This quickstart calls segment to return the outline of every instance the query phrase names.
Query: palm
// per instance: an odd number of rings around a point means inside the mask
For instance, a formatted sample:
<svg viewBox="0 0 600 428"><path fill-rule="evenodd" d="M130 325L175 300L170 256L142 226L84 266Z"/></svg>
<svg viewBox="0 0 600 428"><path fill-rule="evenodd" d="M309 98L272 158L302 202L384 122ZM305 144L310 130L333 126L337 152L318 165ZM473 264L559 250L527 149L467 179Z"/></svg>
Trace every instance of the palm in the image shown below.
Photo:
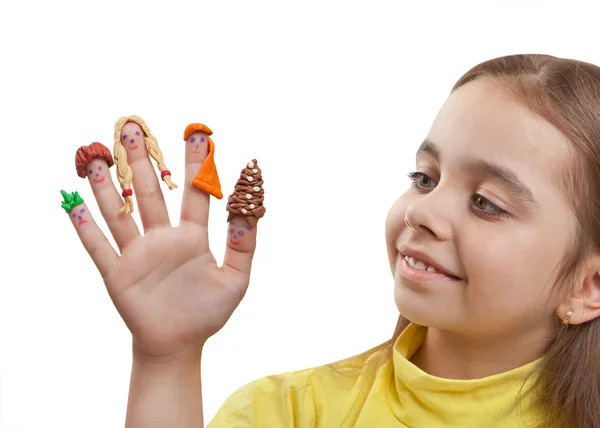
<svg viewBox="0 0 600 428"><path fill-rule="evenodd" d="M114 303L136 340L136 347L151 355L171 354L211 336L223 326L243 297L243 284L235 284L217 264L207 246L200 244L207 241L207 230L199 226L189 224L173 228L167 227L154 230L136 240L123 252L112 275L107 278L106 284Z"/></svg>

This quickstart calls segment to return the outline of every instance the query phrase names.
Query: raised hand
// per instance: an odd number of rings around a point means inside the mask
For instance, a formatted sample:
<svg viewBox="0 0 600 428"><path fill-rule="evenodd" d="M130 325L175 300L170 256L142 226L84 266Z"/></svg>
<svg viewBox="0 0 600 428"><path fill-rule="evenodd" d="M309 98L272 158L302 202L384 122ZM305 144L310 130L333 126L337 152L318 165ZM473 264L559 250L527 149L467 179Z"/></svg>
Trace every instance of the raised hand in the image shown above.
<svg viewBox="0 0 600 428"><path fill-rule="evenodd" d="M84 246L99 270L112 300L133 336L134 351L150 358L164 359L201 348L208 338L222 328L244 296L249 282L252 260L256 245L256 221L264 214L261 172L254 160L245 166L228 206L230 213L226 252L222 266L218 265L209 248L207 228L211 193L220 198L219 182L214 163L214 145L209 136L212 132L207 127L192 123L185 131L186 158L185 179L180 224L175 227L171 225L158 179L151 164L146 144L129 143L134 137L124 133L146 132L134 123L120 124L120 135L115 134L115 139L123 140L133 185L132 191L139 209L144 231L143 237L129 212L120 212L124 203L112 180L109 170L113 163L108 149L97 142L79 149L76 158L79 176L88 178L102 215L120 250L120 255L116 252L94 220L87 207L79 195L64 193L63 208L67 211ZM148 135L140 135L139 142Z"/></svg>

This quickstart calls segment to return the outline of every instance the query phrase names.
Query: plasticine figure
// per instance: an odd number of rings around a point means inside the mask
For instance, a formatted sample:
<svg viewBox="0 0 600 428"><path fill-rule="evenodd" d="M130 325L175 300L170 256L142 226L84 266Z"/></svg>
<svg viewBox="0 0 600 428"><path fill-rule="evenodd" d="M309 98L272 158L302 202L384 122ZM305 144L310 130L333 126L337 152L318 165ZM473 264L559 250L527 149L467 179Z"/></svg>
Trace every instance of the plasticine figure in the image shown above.
<svg viewBox="0 0 600 428"><path fill-rule="evenodd" d="M110 185L110 179L109 168L114 165L114 161L109 149L99 142L94 142L87 146L82 146L76 151L75 161L77 173L82 179L88 176L93 186Z"/></svg>
<svg viewBox="0 0 600 428"><path fill-rule="evenodd" d="M126 117L122 117L116 122L114 132L114 149L113 151L114 161L117 167L117 177L123 191L122 194L125 200L125 205L118 211L121 213L132 213L134 210L132 196L133 192L131 188L133 177L133 171L130 166L130 162L143 158L149 154L157 163L157 167L161 173L161 178L168 186L172 190L178 186L171 181L171 174L167 168L156 138L150 132L148 127L142 118L133 115Z"/></svg>
<svg viewBox="0 0 600 428"><path fill-rule="evenodd" d="M186 142L186 163L202 162L202 165L196 177L192 180L192 185L212 195L218 199L222 199L223 195L221 191L220 183L214 159L215 146L210 136L213 132L206 125L198 123L192 123L185 128L184 135L184 139Z"/></svg>
<svg viewBox="0 0 600 428"><path fill-rule="evenodd" d="M61 206L65 211L65 212L69 213L73 224L77 227L80 227L88 223L89 219L87 214L88 212L86 205L85 207L84 201L77 192L68 193L63 190L60 191L63 196L63 200Z"/></svg>
<svg viewBox="0 0 600 428"><path fill-rule="evenodd" d="M250 228L256 227L258 220L264 216L266 210L263 204L264 196L262 173L261 169L258 167L256 159L252 159L241 172L233 193L229 196L227 205L228 217L227 221L231 223L235 216L241 216Z"/></svg>

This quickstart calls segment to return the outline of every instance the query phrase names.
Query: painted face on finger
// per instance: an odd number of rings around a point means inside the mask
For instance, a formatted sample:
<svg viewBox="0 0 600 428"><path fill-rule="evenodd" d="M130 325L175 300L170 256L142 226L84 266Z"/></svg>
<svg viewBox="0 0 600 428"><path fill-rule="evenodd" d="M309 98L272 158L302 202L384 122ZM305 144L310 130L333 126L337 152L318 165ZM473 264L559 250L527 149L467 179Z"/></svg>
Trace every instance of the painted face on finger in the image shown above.
<svg viewBox="0 0 600 428"><path fill-rule="evenodd" d="M240 251L251 251L253 246L255 232L251 230L245 219L241 216L237 216L229 222L227 242L230 247Z"/></svg>
<svg viewBox="0 0 600 428"><path fill-rule="evenodd" d="M105 160L97 158L90 162L87 166L87 176L92 186L97 186L97 187L109 185L111 181L109 173L109 168Z"/></svg>
<svg viewBox="0 0 600 428"><path fill-rule="evenodd" d="M71 211L70 216L73 223L76 227L81 227L88 223L90 218L88 212L87 207L83 204L74 207Z"/></svg>
<svg viewBox="0 0 600 428"><path fill-rule="evenodd" d="M123 127L121 134L121 143L127 151L128 159L135 160L146 156L146 148L144 140L144 133L140 125L134 122L128 122Z"/></svg>
<svg viewBox="0 0 600 428"><path fill-rule="evenodd" d="M190 135L186 140L186 163L201 163L206 157L208 153L208 134L201 131L197 131Z"/></svg>
<svg viewBox="0 0 600 428"><path fill-rule="evenodd" d="M87 207L78 192L68 193L62 189L61 192L63 199L60 206L68 213L71 220L75 227L81 227L88 223L91 219Z"/></svg>

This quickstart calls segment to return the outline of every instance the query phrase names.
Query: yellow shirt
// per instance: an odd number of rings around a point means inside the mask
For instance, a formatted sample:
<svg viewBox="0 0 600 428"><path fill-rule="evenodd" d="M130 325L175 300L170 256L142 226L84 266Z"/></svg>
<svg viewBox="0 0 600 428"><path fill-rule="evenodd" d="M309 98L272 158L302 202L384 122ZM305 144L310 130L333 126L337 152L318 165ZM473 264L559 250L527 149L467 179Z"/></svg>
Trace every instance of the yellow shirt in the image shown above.
<svg viewBox="0 0 600 428"><path fill-rule="evenodd" d="M402 333L394 344L392 358L388 358L389 348L379 346L359 355L334 364L262 378L243 386L227 399L207 428L358 428L393 427L428 428L449 427L472 428L508 428L545 426L541 407L535 404L534 376L528 376L536 366L534 362L507 372L476 380L450 380L428 375L409 361L414 352L422 345L426 334L426 328L411 324Z"/></svg>

